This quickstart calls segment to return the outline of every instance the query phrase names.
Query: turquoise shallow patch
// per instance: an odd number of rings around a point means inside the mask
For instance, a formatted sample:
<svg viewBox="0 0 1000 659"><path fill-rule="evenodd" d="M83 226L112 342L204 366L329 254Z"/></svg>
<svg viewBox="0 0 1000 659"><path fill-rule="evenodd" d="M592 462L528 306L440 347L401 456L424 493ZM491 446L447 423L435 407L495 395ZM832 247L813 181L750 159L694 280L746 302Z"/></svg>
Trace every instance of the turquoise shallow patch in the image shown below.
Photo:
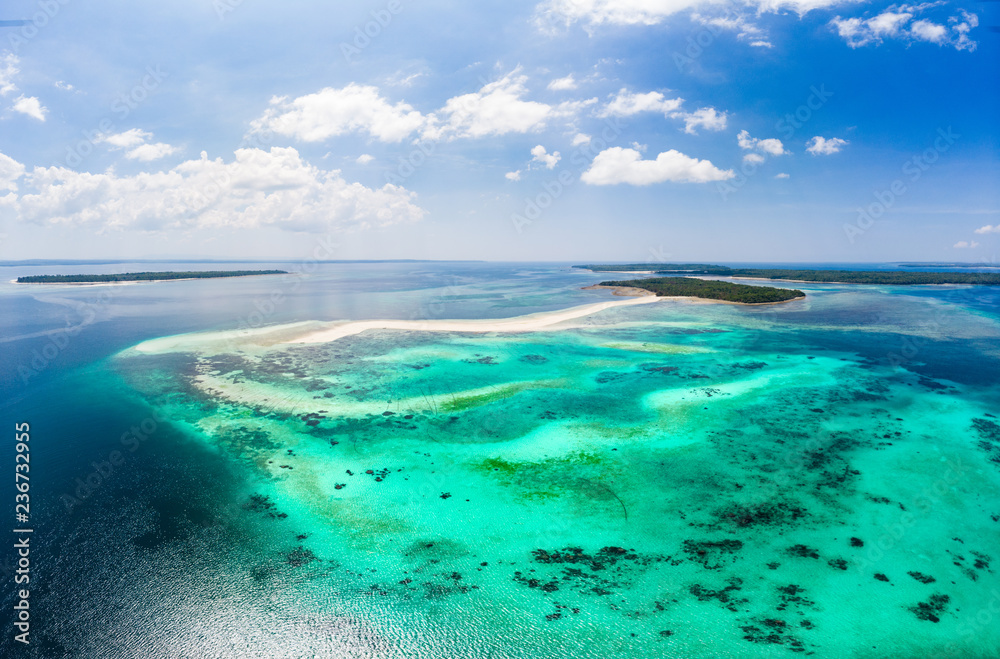
<svg viewBox="0 0 1000 659"><path fill-rule="evenodd" d="M265 535L284 537L283 569L296 576L297 597L306 609L350 615L400 656L607 657L767 657L810 652L827 657L998 656L1000 625L982 623L1000 586L1000 413L996 385L953 380L930 372L931 350L971 351L997 328L992 316L955 310L931 331L919 321L930 305L916 298L889 299L876 292L810 297L810 308L757 309L667 302L598 314L587 327L512 336L373 331L329 344L278 346L253 352L162 358L128 351L117 362L120 373L169 418L182 421L195 438L251 473L242 514ZM875 298L896 319L892 326L857 325ZM891 359L916 336L926 359ZM246 578L267 581L258 565Z"/></svg>

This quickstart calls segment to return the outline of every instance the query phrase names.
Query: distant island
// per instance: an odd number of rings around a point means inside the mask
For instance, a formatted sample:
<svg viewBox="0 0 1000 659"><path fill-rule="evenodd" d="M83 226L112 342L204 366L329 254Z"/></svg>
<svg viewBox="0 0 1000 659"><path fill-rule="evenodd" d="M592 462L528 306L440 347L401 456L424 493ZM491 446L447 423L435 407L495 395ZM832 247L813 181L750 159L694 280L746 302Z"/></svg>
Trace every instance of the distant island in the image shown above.
<svg viewBox="0 0 1000 659"><path fill-rule="evenodd" d="M631 264L588 265L572 266L597 272L644 272L666 275L700 275L826 283L904 285L940 284L1000 285L1000 273L946 272L878 271L820 270L806 269L738 268L706 264L663 264L635 263Z"/></svg>
<svg viewBox="0 0 1000 659"><path fill-rule="evenodd" d="M917 267L935 267L942 268L946 267L953 268L976 268L995 269L1000 268L1000 265L993 263L898 263L900 267L912 268Z"/></svg>
<svg viewBox="0 0 1000 659"><path fill-rule="evenodd" d="M771 304L804 298L805 294L801 290L749 285L686 277L662 277L602 282L597 286L604 287L640 289L662 297L690 297L744 304Z"/></svg>
<svg viewBox="0 0 1000 659"><path fill-rule="evenodd" d="M38 275L18 277L16 283L38 283L49 284L72 283L99 283L141 281L156 281L215 278L286 274L284 270L229 270L223 271L143 272L135 273L58 275Z"/></svg>

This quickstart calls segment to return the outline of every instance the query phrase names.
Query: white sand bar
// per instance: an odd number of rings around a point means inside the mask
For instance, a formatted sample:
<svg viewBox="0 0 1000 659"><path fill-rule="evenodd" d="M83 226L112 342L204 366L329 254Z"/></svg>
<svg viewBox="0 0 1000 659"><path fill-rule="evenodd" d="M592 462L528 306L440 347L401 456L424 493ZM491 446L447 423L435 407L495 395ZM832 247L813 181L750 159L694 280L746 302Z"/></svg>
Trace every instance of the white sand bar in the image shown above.
<svg viewBox="0 0 1000 659"><path fill-rule="evenodd" d="M538 331L555 325L587 316L609 308L651 303L658 300L655 296L638 297L578 306L558 311L539 313L500 319L432 320L372 320L341 323L327 329L311 332L302 336L285 341L283 343L325 343L370 330L383 330L387 329L421 331L458 332L527 332Z"/></svg>

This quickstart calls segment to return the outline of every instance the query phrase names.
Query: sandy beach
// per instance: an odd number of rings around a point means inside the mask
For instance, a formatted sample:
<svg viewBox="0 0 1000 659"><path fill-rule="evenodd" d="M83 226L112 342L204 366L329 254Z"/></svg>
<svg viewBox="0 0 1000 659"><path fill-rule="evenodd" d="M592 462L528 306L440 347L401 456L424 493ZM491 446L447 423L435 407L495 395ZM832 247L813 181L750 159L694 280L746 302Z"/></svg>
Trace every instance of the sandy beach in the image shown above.
<svg viewBox="0 0 1000 659"><path fill-rule="evenodd" d="M332 341L373 329L380 330L390 329L420 331L461 332L529 332L541 330L555 325L587 316L609 308L654 302L658 299L654 296L643 296L579 306L563 310L499 319L439 320L375 320L348 322L310 333L284 342L285 343L322 343Z"/></svg>
<svg viewBox="0 0 1000 659"><path fill-rule="evenodd" d="M529 332L542 330L611 308L656 302L658 298L652 294L573 307L561 310L497 319L405 320L377 320L328 322L306 321L249 329L192 333L151 339L134 346L135 351L147 354L174 352L204 352L236 350L239 346L265 348L279 344L308 344L329 342L369 330L390 329L421 331L486 333L491 332Z"/></svg>

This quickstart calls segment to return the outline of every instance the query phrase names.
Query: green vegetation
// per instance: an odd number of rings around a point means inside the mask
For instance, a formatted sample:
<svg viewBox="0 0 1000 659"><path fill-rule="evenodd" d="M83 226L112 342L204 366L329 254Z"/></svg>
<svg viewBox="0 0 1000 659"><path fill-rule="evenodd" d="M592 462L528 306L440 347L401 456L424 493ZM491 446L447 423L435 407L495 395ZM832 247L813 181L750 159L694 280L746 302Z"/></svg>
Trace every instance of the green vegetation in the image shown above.
<svg viewBox="0 0 1000 659"><path fill-rule="evenodd" d="M230 271L200 271L123 273L117 274L39 275L18 277L17 283L92 283L165 280L214 278L262 275L287 274L284 270L232 270Z"/></svg>
<svg viewBox="0 0 1000 659"><path fill-rule="evenodd" d="M731 270L728 267L708 264L674 264L652 263L635 263L629 264L589 265L577 265L572 267L592 270L596 272L654 272L662 274L671 273L702 274L723 274Z"/></svg>
<svg viewBox="0 0 1000 659"><path fill-rule="evenodd" d="M874 271L778 269L766 268L729 268L724 266L695 264L630 264L626 265L595 265L573 266L599 272L609 272L646 270L661 274L705 275L830 283L880 284L888 285L955 284L986 285L1000 285L1000 273L954 272Z"/></svg>
<svg viewBox="0 0 1000 659"><path fill-rule="evenodd" d="M658 296L680 296L719 300L749 304L757 304L781 302L806 296L801 290L748 285L686 277L664 277L630 280L600 282L602 286L630 287L639 288L653 292Z"/></svg>

